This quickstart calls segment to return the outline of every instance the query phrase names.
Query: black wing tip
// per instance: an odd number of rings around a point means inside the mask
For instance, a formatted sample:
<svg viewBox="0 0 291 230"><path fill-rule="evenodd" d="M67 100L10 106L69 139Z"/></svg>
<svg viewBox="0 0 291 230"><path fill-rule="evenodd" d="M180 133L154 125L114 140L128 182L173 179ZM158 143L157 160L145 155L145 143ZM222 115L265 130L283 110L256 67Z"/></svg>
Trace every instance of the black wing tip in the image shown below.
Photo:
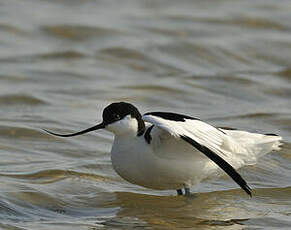
<svg viewBox="0 0 291 230"><path fill-rule="evenodd" d="M263 135L270 136L279 136L279 135L272 133L268 133Z"/></svg>
<svg viewBox="0 0 291 230"><path fill-rule="evenodd" d="M238 180L235 180L235 181L241 188L243 190L250 196L251 199L252 197L252 189L247 183L241 176L242 175L238 174L237 177Z"/></svg>
<svg viewBox="0 0 291 230"><path fill-rule="evenodd" d="M200 144L191 138L185 135L181 135L180 137L185 141L192 145L194 147L198 150L203 153L210 159L215 162L218 166L228 174L240 187L242 189L251 197L252 197L251 189L248 185L247 183L235 169L226 161L207 147Z"/></svg>
<svg viewBox="0 0 291 230"><path fill-rule="evenodd" d="M242 185L241 187L250 197L251 199L252 197L252 190L246 183L243 187Z"/></svg>

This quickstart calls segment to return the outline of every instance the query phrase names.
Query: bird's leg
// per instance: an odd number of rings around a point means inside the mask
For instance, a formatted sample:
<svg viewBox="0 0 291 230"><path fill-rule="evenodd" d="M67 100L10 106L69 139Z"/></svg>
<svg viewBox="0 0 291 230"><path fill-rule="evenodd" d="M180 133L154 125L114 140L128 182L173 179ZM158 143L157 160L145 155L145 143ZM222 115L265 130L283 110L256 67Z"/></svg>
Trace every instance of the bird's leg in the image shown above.
<svg viewBox="0 0 291 230"><path fill-rule="evenodd" d="M185 196L190 196L191 195L190 190L190 188L186 187L185 188Z"/></svg>
<svg viewBox="0 0 291 230"><path fill-rule="evenodd" d="M182 189L175 190L177 191L177 195L179 196L184 194L183 193Z"/></svg>

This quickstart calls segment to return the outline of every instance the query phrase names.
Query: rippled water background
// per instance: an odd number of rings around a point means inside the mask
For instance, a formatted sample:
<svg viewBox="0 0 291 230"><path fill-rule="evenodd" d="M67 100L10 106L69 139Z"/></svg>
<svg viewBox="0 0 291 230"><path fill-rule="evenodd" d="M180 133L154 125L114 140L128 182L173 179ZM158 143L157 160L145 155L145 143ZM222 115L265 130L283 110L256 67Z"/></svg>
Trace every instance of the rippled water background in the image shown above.
<svg viewBox="0 0 291 230"><path fill-rule="evenodd" d="M88 230L107 229L291 229L291 101L291 2L282 0L235 1L225 0L210 1L134 0L117 1L111 0L25 0L0 0L0 198L0 229L30 229L84 229ZM109 154L113 136L103 131L69 139L56 138L43 133L40 128L63 132L71 132L86 128L101 120L102 109L113 101L128 101L134 103L143 112L159 110L180 112L202 118L216 125L233 127L265 133L277 133L285 139L285 145L279 153L274 152L262 158L256 166L247 167L239 171L254 189L254 196L251 200L227 177L202 183L192 189L199 195L191 200L175 196L175 191L155 191L128 184L113 171Z"/></svg>

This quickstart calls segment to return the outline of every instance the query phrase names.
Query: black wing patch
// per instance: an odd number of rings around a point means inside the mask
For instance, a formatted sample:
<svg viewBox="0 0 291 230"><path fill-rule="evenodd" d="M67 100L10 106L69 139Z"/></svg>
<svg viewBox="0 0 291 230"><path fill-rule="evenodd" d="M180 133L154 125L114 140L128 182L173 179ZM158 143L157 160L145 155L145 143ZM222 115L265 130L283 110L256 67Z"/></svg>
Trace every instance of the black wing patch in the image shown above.
<svg viewBox="0 0 291 230"><path fill-rule="evenodd" d="M185 141L190 144L198 150L204 154L210 159L214 162L230 176L251 198L252 196L251 189L247 184L247 183L241 176L231 165L218 155L212 151L208 148L202 145L195 141L191 138L187 136L181 135L180 137Z"/></svg>
<svg viewBox="0 0 291 230"><path fill-rule="evenodd" d="M179 114L168 112L149 112L144 114L145 115L151 115L163 118L163 119L175 121L180 121L184 122L186 120L184 119L200 120L200 119L192 117L185 115Z"/></svg>
<svg viewBox="0 0 291 230"><path fill-rule="evenodd" d="M202 119L192 117L185 115L175 113L167 112L149 112L144 114L145 115L151 115L163 118L164 119L174 121L178 121L185 122L185 119L196 120L202 121L200 120ZM213 126L215 128L219 131L226 135L226 133L220 128L221 127L217 128Z"/></svg>
<svg viewBox="0 0 291 230"><path fill-rule="evenodd" d="M151 135L150 134L151 131L154 126L155 125L153 125L149 127L146 131L144 135L144 137L147 143L150 144L150 143L152 139Z"/></svg>

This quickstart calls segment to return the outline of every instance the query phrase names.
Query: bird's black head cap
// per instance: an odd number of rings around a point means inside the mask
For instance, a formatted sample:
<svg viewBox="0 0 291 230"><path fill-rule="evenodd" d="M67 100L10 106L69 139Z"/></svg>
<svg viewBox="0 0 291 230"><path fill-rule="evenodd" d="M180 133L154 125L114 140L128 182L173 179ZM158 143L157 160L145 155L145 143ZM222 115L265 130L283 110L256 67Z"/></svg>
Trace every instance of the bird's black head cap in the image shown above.
<svg viewBox="0 0 291 230"><path fill-rule="evenodd" d="M103 119L103 123L106 125L122 119L129 114L132 118L136 118L136 119L138 123L138 133L137 135L139 136L143 134L145 130L145 124L142 118L142 116L136 107L129 103L123 102L116 102L118 103L113 103L106 107L103 111L103 116L102 114Z"/></svg>

